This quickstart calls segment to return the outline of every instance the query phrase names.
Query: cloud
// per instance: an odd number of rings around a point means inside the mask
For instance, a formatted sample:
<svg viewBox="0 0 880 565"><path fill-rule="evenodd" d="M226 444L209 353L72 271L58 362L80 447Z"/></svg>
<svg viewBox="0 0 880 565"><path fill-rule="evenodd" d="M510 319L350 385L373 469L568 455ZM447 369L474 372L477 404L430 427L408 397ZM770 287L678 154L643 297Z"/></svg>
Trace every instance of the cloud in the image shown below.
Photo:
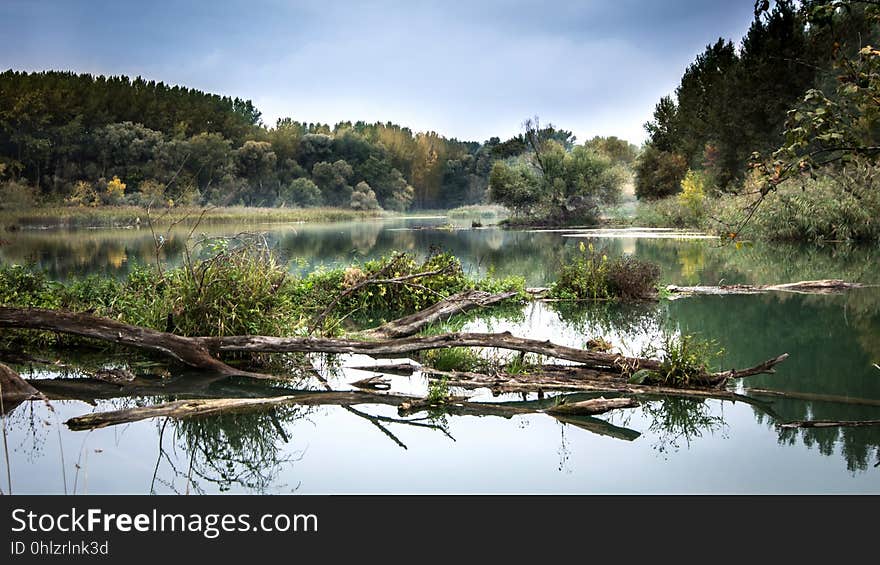
<svg viewBox="0 0 880 565"><path fill-rule="evenodd" d="M681 0L665 2L502 1L462 2L245 2L238 0L214 3L155 1L149 4L107 2L7 3L0 10L0 66L31 70L61 68L83 72L136 75L254 100L269 125L280 117L331 123L343 120L394 121L418 130L432 130L462 139L484 140L493 135L504 137L517 133L524 118L538 113L543 120L574 131L580 139L597 134L618 135L639 143L645 136L641 124L649 118L658 97L673 90L686 64L708 43L720 36L739 38L750 22L751 4Z"/></svg>

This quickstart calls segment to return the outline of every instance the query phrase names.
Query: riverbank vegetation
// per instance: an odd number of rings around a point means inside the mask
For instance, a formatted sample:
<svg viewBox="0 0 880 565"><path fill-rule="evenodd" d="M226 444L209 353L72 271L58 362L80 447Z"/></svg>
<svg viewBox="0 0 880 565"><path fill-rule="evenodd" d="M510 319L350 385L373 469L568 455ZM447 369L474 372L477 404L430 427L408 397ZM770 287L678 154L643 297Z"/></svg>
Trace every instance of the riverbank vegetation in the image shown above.
<svg viewBox="0 0 880 565"><path fill-rule="evenodd" d="M388 319L417 311L467 289L493 293L511 292L511 298L525 297L523 279L514 277L473 279L465 275L458 260L449 254L436 253L419 262L412 255L401 254L336 269L320 269L301 276L292 275L287 264L276 257L259 238L241 240L215 239L202 243L202 257L192 257L184 266L163 270L160 265L136 267L124 280L94 276L62 283L50 280L45 273L22 266L0 266L0 305L54 309L91 313L138 326L188 336L262 335L279 336L304 335L318 331L323 334L337 335L346 329L377 325ZM55 338L47 334L40 337L51 340Z"/></svg>
<svg viewBox="0 0 880 565"><path fill-rule="evenodd" d="M561 266L557 281L550 287L549 296L555 299L570 300L607 300L612 299L633 300L656 299L660 274L660 269L658 265L637 259L631 256L624 256L610 259L605 251L596 249L592 243L585 245L582 241L579 245L580 253L571 261Z"/></svg>
<svg viewBox="0 0 880 565"><path fill-rule="evenodd" d="M674 95L660 99L652 120L645 125L650 137L636 164L636 194L641 201L636 221L650 225L707 229L734 238L747 226L753 236L774 240L813 241L877 241L880 237L878 185L880 146L880 102L880 52L875 47L880 39L880 8L871 3L834 0L800 3L784 1L756 3L756 18L738 48L723 39L707 47L686 70Z"/></svg>
<svg viewBox="0 0 880 565"><path fill-rule="evenodd" d="M167 226L171 224L193 225L238 223L250 224L355 221L383 217L393 213L376 210L360 210L324 207L306 208L230 206L226 207L203 207L185 206L163 209L150 209L139 206L120 205L97 208L62 206L43 206L26 209L0 210L0 227L5 229L62 227L67 228L126 228L135 227L148 228L150 223L156 226Z"/></svg>

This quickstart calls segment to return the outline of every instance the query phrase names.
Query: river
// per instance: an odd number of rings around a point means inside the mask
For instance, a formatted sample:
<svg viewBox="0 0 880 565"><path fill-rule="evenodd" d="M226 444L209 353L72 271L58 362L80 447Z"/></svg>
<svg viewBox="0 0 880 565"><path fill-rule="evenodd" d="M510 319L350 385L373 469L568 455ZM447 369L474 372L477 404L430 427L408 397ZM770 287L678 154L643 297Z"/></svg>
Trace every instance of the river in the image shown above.
<svg viewBox="0 0 880 565"><path fill-rule="evenodd" d="M200 492L331 493L880 493L880 427L783 430L776 422L808 419L880 419L880 309L880 288L867 288L833 296L784 293L742 296L702 296L654 303L581 305L532 303L519 312L469 322L465 329L491 329L578 346L597 334L633 353L655 342L664 330L714 338L724 350L720 368L745 367L786 351L791 356L774 375L751 377L743 386L815 395L811 401L757 395L764 405L714 400L656 399L637 407L566 425L542 413L510 417L418 415L415 423L399 421L394 407L369 405L356 408L291 406L262 412L178 421L157 419L85 432L70 431L62 422L80 414L162 401L158 397L102 400L93 405L78 401L34 402L17 407L6 420L13 493L169 493ZM589 241L612 256L626 253L661 264L663 283L686 284L749 283L766 284L825 278L880 284L880 266L875 249L833 246L824 248L760 244L724 245L713 239L685 238L647 232L504 230L495 227L471 228L470 220L452 223L443 216L331 224L199 226L194 238L259 230L296 271L345 264L401 250L424 255L435 247L456 254L469 274L523 275L531 286L549 285L562 261L576 252L579 242ZM32 263L59 280L93 273L123 277L134 264L156 261L154 238L148 229L26 230L2 235L0 262ZM158 258L167 264L179 263L190 229L181 227L169 232ZM342 368L334 376L339 385L371 374ZM17 366L28 376L53 377L61 371ZM405 384L394 385L424 391L420 376ZM493 398L512 402L533 401L535 395ZM830 396L859 399L859 403L826 400ZM364 358L346 360L343 365L368 364ZM70 352L53 352L63 362Z"/></svg>

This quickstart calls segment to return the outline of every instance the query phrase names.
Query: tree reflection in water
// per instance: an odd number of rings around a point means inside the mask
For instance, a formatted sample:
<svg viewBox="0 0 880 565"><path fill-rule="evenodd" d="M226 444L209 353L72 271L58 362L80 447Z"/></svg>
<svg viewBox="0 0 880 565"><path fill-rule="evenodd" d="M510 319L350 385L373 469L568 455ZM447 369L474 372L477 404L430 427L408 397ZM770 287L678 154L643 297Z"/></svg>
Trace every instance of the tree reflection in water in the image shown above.
<svg viewBox="0 0 880 565"><path fill-rule="evenodd" d="M642 412L651 419L649 430L653 432L657 438L654 449L663 454L673 451L677 451L683 443L689 448L692 440L702 437L705 432L712 434L719 431L726 433L727 425L724 420L723 409L721 414L714 414L711 406L705 400L684 398L668 397L661 400L647 402L642 405ZM723 402L719 403L723 408Z"/></svg>
<svg viewBox="0 0 880 565"><path fill-rule="evenodd" d="M201 418L192 418L172 421L173 438L171 442L171 454L167 451L165 440L168 418L158 421L159 452L150 491L155 494L157 482L181 495L179 481L183 482L185 492L193 491L200 494L206 491L201 481L216 485L221 492L229 491L237 485L249 491L265 494L271 488L281 487L275 483L285 467L301 460L304 450L287 451L281 446L291 441L284 426L306 417L312 408L292 405L275 407L259 412L233 413ZM171 478L166 480L158 475L163 463L171 470ZM186 455L182 458L178 456L178 448Z"/></svg>

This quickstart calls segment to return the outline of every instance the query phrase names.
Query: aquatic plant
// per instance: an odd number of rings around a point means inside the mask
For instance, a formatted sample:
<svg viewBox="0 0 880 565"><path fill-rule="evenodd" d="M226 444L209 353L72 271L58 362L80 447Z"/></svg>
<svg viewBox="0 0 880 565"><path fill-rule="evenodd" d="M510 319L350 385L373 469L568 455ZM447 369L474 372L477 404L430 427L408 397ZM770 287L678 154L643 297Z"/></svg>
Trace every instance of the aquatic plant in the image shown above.
<svg viewBox="0 0 880 565"><path fill-rule="evenodd" d="M549 296L559 299L582 299L598 300L613 299L634 300L656 297L656 288L660 274L659 266L628 255L610 261L604 249L597 251L592 243L585 246L582 241L579 245L580 254L572 261L562 266L557 280L551 287Z"/></svg>

